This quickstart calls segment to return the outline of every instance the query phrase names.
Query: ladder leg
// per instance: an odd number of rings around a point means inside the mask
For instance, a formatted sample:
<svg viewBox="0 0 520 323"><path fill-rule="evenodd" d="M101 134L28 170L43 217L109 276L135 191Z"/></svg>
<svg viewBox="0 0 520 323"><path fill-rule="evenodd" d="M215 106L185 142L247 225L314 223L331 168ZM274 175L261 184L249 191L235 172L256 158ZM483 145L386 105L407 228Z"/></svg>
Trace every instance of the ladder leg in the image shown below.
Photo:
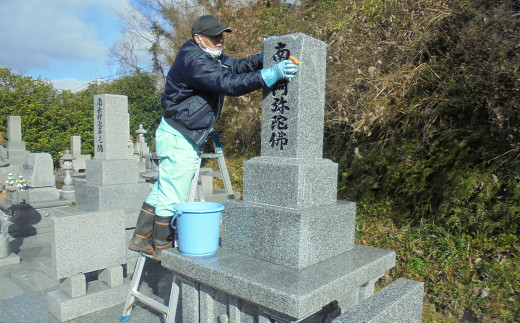
<svg viewBox="0 0 520 323"><path fill-rule="evenodd" d="M220 157L218 157L218 162L220 170L224 184L225 189L228 196L228 199L232 200L235 199L234 193L230 179L227 167L223 153L222 152Z"/></svg>
<svg viewBox="0 0 520 323"><path fill-rule="evenodd" d="M175 321L177 307L178 301L180 294L180 290L179 285L180 283L175 274L173 277L170 295L169 305L168 310L166 323L174 323Z"/></svg>
<svg viewBox="0 0 520 323"><path fill-rule="evenodd" d="M133 293L133 291L137 291L139 287L140 282L142 273L146 259L146 257L140 252L135 266L132 280L130 286L130 288L124 308L120 321L123 322L130 320L131 312L136 302L136 298Z"/></svg>
<svg viewBox="0 0 520 323"><path fill-rule="evenodd" d="M202 183L202 179L199 172L199 174L197 184L197 193L200 202L205 202L203 190Z"/></svg>
<svg viewBox="0 0 520 323"><path fill-rule="evenodd" d="M194 175L193 179L191 183L190 190L188 196L188 202L192 202L195 200L197 193L198 180L200 175L200 170L202 159L203 158L199 157L197 169Z"/></svg>

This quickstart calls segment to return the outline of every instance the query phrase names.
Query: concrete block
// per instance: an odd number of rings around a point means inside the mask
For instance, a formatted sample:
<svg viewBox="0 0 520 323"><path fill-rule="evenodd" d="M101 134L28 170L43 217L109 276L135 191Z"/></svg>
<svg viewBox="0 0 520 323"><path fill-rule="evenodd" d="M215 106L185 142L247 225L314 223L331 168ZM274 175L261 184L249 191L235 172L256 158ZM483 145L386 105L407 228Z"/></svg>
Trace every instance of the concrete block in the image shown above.
<svg viewBox="0 0 520 323"><path fill-rule="evenodd" d="M222 217L222 237L221 242L223 248L275 263L293 268L302 269L343 253L352 249L354 245L356 204L352 202L339 201L335 203L322 205L303 209L282 208L237 201L226 201Z"/></svg>
<svg viewBox="0 0 520 323"><path fill-rule="evenodd" d="M82 297L86 295L87 287L86 276L82 273L78 273L80 274L75 274L64 279L60 284L60 290L62 291L72 298Z"/></svg>
<svg viewBox="0 0 520 323"><path fill-rule="evenodd" d="M122 266L118 265L119 266L112 266L103 270L99 273L98 279L104 282L110 287L115 287L119 286L123 284L123 270Z"/></svg>
<svg viewBox="0 0 520 323"><path fill-rule="evenodd" d="M73 214L57 211L52 218L52 236L51 240L52 252L52 263L53 275L58 279L65 278L78 273L86 273L126 263L125 222L125 213L121 210L111 210L113 211L94 212L79 214Z"/></svg>
<svg viewBox="0 0 520 323"><path fill-rule="evenodd" d="M334 203L337 199L337 177L338 171L337 164L327 159L292 159L260 156L253 158L244 163L244 188L243 197L244 201L291 208L304 208L317 205Z"/></svg>
<svg viewBox="0 0 520 323"><path fill-rule="evenodd" d="M210 168L201 168L200 171L200 175L202 186L203 193L204 197L207 197L213 194L213 176L205 175L203 174L211 173L214 171Z"/></svg>
<svg viewBox="0 0 520 323"><path fill-rule="evenodd" d="M84 297L72 298L61 290L53 291L47 294L46 298L48 311L60 321L68 321L88 314L106 309L117 305L121 305L121 311L129 290L129 282L114 288L109 288L102 282L98 280L96 281L88 282L87 293Z"/></svg>
<svg viewBox="0 0 520 323"><path fill-rule="evenodd" d="M112 159L108 160L90 159L86 161L86 182L90 185L106 185L129 184L133 184L138 182L139 175L138 168L138 161L131 159Z"/></svg>
<svg viewBox="0 0 520 323"><path fill-rule="evenodd" d="M357 305L344 311L339 317L333 320L333 323L353 323L364 322L368 323L385 322L422 322L422 314L424 291L424 283L402 278L400 278L391 284L369 298L362 301Z"/></svg>

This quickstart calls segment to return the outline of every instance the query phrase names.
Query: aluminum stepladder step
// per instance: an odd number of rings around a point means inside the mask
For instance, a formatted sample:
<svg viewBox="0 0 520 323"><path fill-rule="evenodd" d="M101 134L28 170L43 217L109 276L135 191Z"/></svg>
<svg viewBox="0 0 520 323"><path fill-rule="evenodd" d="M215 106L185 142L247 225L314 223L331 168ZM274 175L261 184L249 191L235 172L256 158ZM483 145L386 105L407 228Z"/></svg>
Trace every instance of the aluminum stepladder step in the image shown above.
<svg viewBox="0 0 520 323"><path fill-rule="evenodd" d="M193 201L197 200L202 202L205 201L202 186L202 176L209 176L222 178L227 198L231 200L235 199L235 195L233 190L226 163L220 138L217 132L213 130L209 135L213 142L214 153L202 153L199 162L198 170L194 178L197 178L196 188L193 187L194 183L192 181L192 186L190 190L190 195L188 199L189 201ZM200 169L202 159L217 159L219 170L219 172L204 170Z"/></svg>
<svg viewBox="0 0 520 323"><path fill-rule="evenodd" d="M153 259L153 256L140 252L138 256L128 294L120 321L123 322L129 321L131 317L131 312L133 308L139 301L156 310L162 313L164 317L164 322L169 323L174 323L176 314L177 305L180 295L180 278L175 275L173 277L168 307L167 306L152 298L140 292L139 287L144 266L147 258ZM204 198L201 181L201 176L205 175L222 178L224 183L225 189L229 199L234 199L234 192L232 188L226 164L220 139L218 133L214 131L209 135L213 141L214 153L202 153L198 161L198 166L191 184L187 201L192 202L196 200L203 202ZM216 172L200 171L202 158L216 158L218 162L220 173Z"/></svg>

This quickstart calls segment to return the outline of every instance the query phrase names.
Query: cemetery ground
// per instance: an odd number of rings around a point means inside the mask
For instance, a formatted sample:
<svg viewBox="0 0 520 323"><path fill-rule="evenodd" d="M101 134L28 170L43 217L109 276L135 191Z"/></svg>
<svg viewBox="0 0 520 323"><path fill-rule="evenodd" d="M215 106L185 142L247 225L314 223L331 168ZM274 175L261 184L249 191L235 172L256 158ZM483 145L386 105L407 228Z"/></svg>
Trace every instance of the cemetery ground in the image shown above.
<svg viewBox="0 0 520 323"><path fill-rule="evenodd" d="M426 221L418 226L412 226L399 220L399 215L391 211L391 202L385 201L376 204L358 202L356 222L356 244L396 251L396 264L376 286L376 292L400 277L425 282L425 294L423 314L423 322L520 322L520 237L510 234L505 234L490 238L482 236L473 237L466 234L457 234L450 232L446 224ZM228 169L233 182L233 187L238 191L242 191L241 167L248 158L243 156L227 156Z"/></svg>

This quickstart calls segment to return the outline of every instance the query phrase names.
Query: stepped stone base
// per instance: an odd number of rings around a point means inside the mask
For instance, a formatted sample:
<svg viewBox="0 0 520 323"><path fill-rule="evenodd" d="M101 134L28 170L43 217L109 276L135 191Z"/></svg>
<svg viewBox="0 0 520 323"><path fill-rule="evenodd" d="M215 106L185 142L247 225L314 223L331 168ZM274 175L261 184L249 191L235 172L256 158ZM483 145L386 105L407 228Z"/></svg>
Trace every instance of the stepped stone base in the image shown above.
<svg viewBox="0 0 520 323"><path fill-rule="evenodd" d="M338 165L327 159L311 158L313 159L271 157L261 156L252 158L244 163L244 170L243 174L244 180L243 198L245 202L259 203L284 207L304 208L324 204L334 203L337 199L337 185Z"/></svg>
<svg viewBox="0 0 520 323"><path fill-rule="evenodd" d="M176 249L163 251L162 266L171 270L182 278L182 322L198 322L200 317L207 317L202 322L216 322L219 316L228 315L229 322L265 322L259 318L276 318L281 322L288 322L308 317L334 301L338 301L342 307L349 307L358 303L359 296L366 295L365 287L395 265L395 252L356 245L352 250L312 266L299 270L275 264L221 248L216 255L208 257L191 257L183 255Z"/></svg>
<svg viewBox="0 0 520 323"><path fill-rule="evenodd" d="M75 184L76 198L76 209L87 212L96 211L125 210L139 210L146 199L151 189L151 185L147 183L124 184L118 185L104 185L102 186L80 183Z"/></svg>
<svg viewBox="0 0 520 323"><path fill-rule="evenodd" d="M222 248L237 252L274 263L297 269L302 269L353 249L354 241L356 206L354 202L339 201L334 203L302 209L293 209L235 201L226 201L222 219Z"/></svg>
<svg viewBox="0 0 520 323"><path fill-rule="evenodd" d="M422 322L422 313L424 289L424 283L402 278L400 278L380 291L373 296L364 300L354 307L346 310L342 315L333 320L333 323L353 323L364 322L368 323L385 322Z"/></svg>
<svg viewBox="0 0 520 323"><path fill-rule="evenodd" d="M107 185L128 184L137 183L139 174L138 169L138 162L133 159L107 159L109 160L101 159L90 159L85 161L86 165L86 173L88 174L87 183L91 185Z"/></svg>

